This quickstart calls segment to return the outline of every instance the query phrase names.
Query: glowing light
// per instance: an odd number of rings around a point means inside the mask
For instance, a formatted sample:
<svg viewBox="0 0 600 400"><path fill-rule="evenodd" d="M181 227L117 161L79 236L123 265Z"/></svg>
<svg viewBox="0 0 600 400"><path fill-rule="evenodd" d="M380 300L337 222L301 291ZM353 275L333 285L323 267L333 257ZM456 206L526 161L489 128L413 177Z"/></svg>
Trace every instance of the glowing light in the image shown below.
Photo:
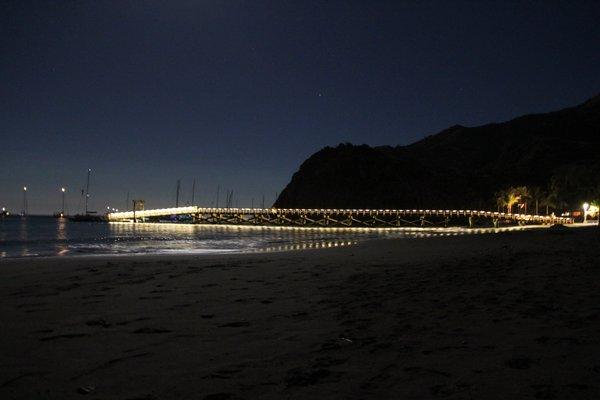
<svg viewBox="0 0 600 400"><path fill-rule="evenodd" d="M25 185L23 188L23 191L27 191L27 187Z"/></svg>
<svg viewBox="0 0 600 400"><path fill-rule="evenodd" d="M62 190L61 191L64 193L66 190L64 187L60 189Z"/></svg>
<svg viewBox="0 0 600 400"><path fill-rule="evenodd" d="M235 215L240 218L244 214L253 216L269 214L276 215L282 219L291 222L286 216L290 214L300 215L304 217L323 216L328 220L332 220L328 215L343 212L339 209L279 209L275 208L261 209L231 208L206 208L194 206L135 211L135 218L142 218L181 215L210 215L219 214L219 218ZM554 216L547 216L501 213L485 211L467 210L415 210L391 210L397 215L434 215L441 216L454 215L477 216L493 216L509 219L513 221L539 221L545 223L564 223L569 224L574 221L570 218L558 218ZM119 221L130 220L134 218L134 212L119 212L115 209L107 214L110 221ZM349 214L354 214L375 216L380 212L390 213L390 210L379 210L359 209L357 210L343 210ZM230 220L233 225L251 221ZM321 227L329 230L334 227ZM367 229L380 229L372 226Z"/></svg>
<svg viewBox="0 0 600 400"><path fill-rule="evenodd" d="M587 211L588 210L590 205L588 204L590 203L584 202L582 206L584 211Z"/></svg>

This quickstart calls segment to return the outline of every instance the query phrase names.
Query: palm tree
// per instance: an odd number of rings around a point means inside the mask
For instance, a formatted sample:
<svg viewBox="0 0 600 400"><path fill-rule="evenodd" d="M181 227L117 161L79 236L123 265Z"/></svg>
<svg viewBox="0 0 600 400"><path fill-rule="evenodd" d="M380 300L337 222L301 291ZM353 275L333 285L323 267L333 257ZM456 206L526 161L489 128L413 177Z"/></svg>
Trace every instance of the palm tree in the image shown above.
<svg viewBox="0 0 600 400"><path fill-rule="evenodd" d="M506 191L505 190L501 190L496 193L496 200L498 208L498 212L500 212L502 208L503 209L508 206L507 200L508 196Z"/></svg>
<svg viewBox="0 0 600 400"><path fill-rule="evenodd" d="M535 215L539 215L539 204L545 195L544 191L540 188L540 187L536 186L530 189L530 192L531 198L535 203Z"/></svg>
<svg viewBox="0 0 600 400"><path fill-rule="evenodd" d="M522 186L514 188L515 195L518 197L517 201L522 201L524 205L524 210L526 215L527 214L528 202L531 198L531 195L529 189L525 186Z"/></svg>
<svg viewBox="0 0 600 400"><path fill-rule="evenodd" d="M553 207L553 209L557 207L557 203L556 194L553 192L547 192L543 194L543 195L540 199L540 204L546 208L545 212L546 216L549 215L549 209Z"/></svg>
<svg viewBox="0 0 600 400"><path fill-rule="evenodd" d="M497 203L499 207L507 207L507 213L512 213L512 209L513 205L517 203L521 199L521 195L519 193L516 188L511 187L507 189L499 191L497 194Z"/></svg>
<svg viewBox="0 0 600 400"><path fill-rule="evenodd" d="M570 176L558 176L554 175L551 179L549 191L548 196L551 203L550 207L556 210L563 210L568 207L568 203L565 198L568 193L569 183Z"/></svg>

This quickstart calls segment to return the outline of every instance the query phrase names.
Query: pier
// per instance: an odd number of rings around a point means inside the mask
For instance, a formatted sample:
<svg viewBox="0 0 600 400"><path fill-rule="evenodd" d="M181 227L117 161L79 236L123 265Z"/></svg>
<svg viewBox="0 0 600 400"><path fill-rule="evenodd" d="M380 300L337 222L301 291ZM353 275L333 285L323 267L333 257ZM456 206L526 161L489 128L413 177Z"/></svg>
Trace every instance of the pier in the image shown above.
<svg viewBox="0 0 600 400"><path fill-rule="evenodd" d="M380 228L407 227L492 226L507 225L572 224L574 219L561 217L471 210L432 210L414 209L410 210L382 209L301 209L266 208L208 208L195 206L108 213L107 218L109 222L172 222L180 220L196 224L272 226L313 227L364 227Z"/></svg>

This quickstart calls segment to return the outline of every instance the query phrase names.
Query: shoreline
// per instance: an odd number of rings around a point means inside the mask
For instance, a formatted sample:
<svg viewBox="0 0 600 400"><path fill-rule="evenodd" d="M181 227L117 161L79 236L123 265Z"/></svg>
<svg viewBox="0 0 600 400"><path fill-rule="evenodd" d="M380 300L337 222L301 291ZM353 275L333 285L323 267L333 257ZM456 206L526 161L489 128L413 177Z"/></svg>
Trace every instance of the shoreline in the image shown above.
<svg viewBox="0 0 600 400"><path fill-rule="evenodd" d="M430 228L412 227L369 228L343 227L319 228L311 227L281 227L230 225L203 225L181 224L161 224L161 226L188 226L192 227L197 226L228 229L248 228L260 230L306 230L336 233L353 232L360 233L389 232L408 233L407 237L397 238L391 238L385 237L360 239L359 244L375 240L387 240L425 238L432 236L465 236L483 234L497 234L550 229L555 225L535 225L515 226L495 228L491 227L477 228L447 227L449 228L435 227ZM252 249L196 249L192 251L164 249L151 253L147 252L115 253L87 253L83 254L12 256L0 257L0 266L4 263L20 260L87 258L107 257L105 258L138 257L147 256L151 257L208 256L212 255L265 253L272 252L301 251L324 248L321 242L312 242L303 245L289 244ZM569 225L560 225L570 229L581 227L589 227L593 225L573 224ZM137 225L148 226L155 226L159 223L137 223ZM354 246L357 242L350 244L336 244L335 247ZM328 240L328 242L348 242L344 239ZM118 222L110 222L110 224L125 224L130 225L130 223Z"/></svg>

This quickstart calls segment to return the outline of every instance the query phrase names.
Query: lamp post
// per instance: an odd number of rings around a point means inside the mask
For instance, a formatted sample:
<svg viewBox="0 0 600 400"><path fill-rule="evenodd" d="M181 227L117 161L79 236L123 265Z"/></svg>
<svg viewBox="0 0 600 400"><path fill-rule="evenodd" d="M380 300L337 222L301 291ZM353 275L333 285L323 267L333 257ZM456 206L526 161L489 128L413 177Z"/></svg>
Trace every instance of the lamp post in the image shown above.
<svg viewBox="0 0 600 400"><path fill-rule="evenodd" d="M61 189L62 195L62 208L61 217L64 217L65 215L65 194L66 190L63 186Z"/></svg>
<svg viewBox="0 0 600 400"><path fill-rule="evenodd" d="M133 221L134 223L138 222L136 220L136 205L137 201L135 200L133 200Z"/></svg>
<svg viewBox="0 0 600 400"><path fill-rule="evenodd" d="M587 212L589 208L589 203L585 202L582 207L583 207L584 215L583 223L586 223L587 221Z"/></svg>
<svg viewBox="0 0 600 400"><path fill-rule="evenodd" d="M28 211L27 194L27 188L25 185L23 188L23 216L27 215Z"/></svg>

